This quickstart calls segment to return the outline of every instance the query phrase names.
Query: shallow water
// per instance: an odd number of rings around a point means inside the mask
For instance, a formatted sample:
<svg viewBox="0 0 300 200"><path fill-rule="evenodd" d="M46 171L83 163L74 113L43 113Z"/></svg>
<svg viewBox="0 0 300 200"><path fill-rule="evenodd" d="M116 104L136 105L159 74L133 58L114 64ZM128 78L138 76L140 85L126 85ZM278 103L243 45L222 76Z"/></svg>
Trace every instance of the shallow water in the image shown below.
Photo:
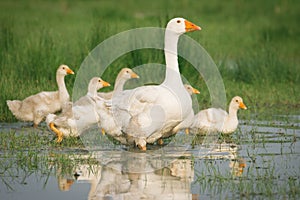
<svg viewBox="0 0 300 200"><path fill-rule="evenodd" d="M147 153L142 153L137 150L115 144L97 132L97 140L92 137L91 142L87 139L82 143L58 145L53 144L53 137L44 126L35 130L25 123L4 123L0 124L1 135L7 134L9 136L1 137L0 158L0 199L141 199L231 199L235 198L268 199L296 199L300 197L300 115L289 116L278 115L267 121L260 121L253 119L240 122L239 130L230 137L221 136L211 138L197 137L180 133L163 147L149 146ZM11 147L10 139L22 135L26 137L32 135L33 139L29 143L27 148ZM96 141L102 145L92 145ZM40 146L35 144L41 142Z"/></svg>

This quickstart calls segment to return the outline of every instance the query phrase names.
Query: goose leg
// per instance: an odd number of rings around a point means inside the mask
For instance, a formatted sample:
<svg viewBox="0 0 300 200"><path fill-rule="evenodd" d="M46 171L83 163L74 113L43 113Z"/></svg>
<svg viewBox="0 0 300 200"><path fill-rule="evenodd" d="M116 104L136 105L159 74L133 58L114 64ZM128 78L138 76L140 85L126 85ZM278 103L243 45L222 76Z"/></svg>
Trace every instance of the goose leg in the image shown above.
<svg viewBox="0 0 300 200"><path fill-rule="evenodd" d="M56 128L53 122L51 122L50 124L49 122L49 126L52 131L56 134L57 138L56 142L59 143L63 140L63 133Z"/></svg>
<svg viewBox="0 0 300 200"><path fill-rule="evenodd" d="M145 146L143 146L139 144L137 146L140 150L145 151L147 150L147 147Z"/></svg>
<svg viewBox="0 0 300 200"><path fill-rule="evenodd" d="M40 123L41 122L43 118L37 117L33 120L33 127L36 128L37 128Z"/></svg>
<svg viewBox="0 0 300 200"><path fill-rule="evenodd" d="M38 126L38 124L34 123L33 124L33 128L37 128Z"/></svg>
<svg viewBox="0 0 300 200"><path fill-rule="evenodd" d="M159 145L163 145L164 143L164 142L162 138L161 138L157 140L157 144Z"/></svg>
<svg viewBox="0 0 300 200"><path fill-rule="evenodd" d="M45 112L41 110L38 110L34 112L33 127L35 128L39 127L38 126L41 122L45 116L44 112L45 114Z"/></svg>
<svg viewBox="0 0 300 200"><path fill-rule="evenodd" d="M186 128L185 130L185 134L187 134L188 135L190 131L189 128Z"/></svg>

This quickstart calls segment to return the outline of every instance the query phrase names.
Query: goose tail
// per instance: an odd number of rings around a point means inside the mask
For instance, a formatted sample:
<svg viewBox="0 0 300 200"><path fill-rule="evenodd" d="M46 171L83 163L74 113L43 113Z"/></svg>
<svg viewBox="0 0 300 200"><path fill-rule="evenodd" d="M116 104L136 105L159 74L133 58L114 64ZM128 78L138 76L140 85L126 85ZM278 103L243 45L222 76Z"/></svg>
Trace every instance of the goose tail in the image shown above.
<svg viewBox="0 0 300 200"><path fill-rule="evenodd" d="M22 104L22 101L18 100L8 100L6 101L10 111L14 114L13 115L17 116L20 108L21 108Z"/></svg>

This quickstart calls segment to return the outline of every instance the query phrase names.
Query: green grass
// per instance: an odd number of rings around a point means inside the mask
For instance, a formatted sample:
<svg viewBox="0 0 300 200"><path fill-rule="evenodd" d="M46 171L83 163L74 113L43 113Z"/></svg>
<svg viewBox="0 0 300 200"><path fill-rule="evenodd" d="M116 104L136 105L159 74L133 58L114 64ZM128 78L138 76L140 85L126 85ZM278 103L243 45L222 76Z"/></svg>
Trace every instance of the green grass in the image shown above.
<svg viewBox="0 0 300 200"><path fill-rule="evenodd" d="M62 175L71 177L74 175L74 171L79 164L85 164L89 166L93 166L98 165L98 161L94 158L92 158L89 152L83 150L83 145L76 138L66 138L62 144L57 144L51 139L52 137L47 131L37 132L24 129L24 132L21 132L13 130L6 132L5 131L0 133L0 150L1 154L0 159L0 184L6 187L0 189L0 193L6 191L11 192L18 191L18 186L22 185L26 186L30 185L29 181L31 176L36 177L36 183L42 183L44 188L48 186L48 181L51 176L57 176Z"/></svg>
<svg viewBox="0 0 300 200"><path fill-rule="evenodd" d="M56 90L55 70L62 62L68 65L76 72L84 59L94 47L109 37L126 30L143 27L164 27L169 19L176 16L182 16L204 28L201 32L187 34L203 46L212 57L219 69L224 81L228 102L234 95L241 95L252 112L263 112L268 111L265 107L288 112L299 108L300 91L299 40L300 29L298 25L300 4L297 0L277 1L248 1L244 0L218 1L154 1L149 2L139 1L44 1L34 0L20 1L0 1L0 72L1 76L0 85L1 94L0 99L0 121L14 121L15 119L9 111L5 101L9 99L23 99L28 96L43 90ZM164 63L163 52L146 51L133 52L123 56L111 65L109 70L105 73L103 78L113 84L117 71L123 67L133 67L150 62ZM210 96L203 80L186 61L180 59L181 72L202 93L198 97L200 108L210 107ZM67 76L66 83L70 93L76 76Z"/></svg>

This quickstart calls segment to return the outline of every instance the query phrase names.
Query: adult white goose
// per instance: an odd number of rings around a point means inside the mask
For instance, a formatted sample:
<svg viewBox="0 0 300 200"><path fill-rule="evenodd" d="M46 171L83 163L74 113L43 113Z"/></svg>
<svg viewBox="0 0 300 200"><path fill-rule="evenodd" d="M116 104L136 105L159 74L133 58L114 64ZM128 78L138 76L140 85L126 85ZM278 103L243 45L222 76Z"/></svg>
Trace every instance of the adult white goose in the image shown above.
<svg viewBox="0 0 300 200"><path fill-rule="evenodd" d="M75 74L67 65L60 65L56 72L56 79L58 87L58 91L45 92L45 91L30 96L26 98L22 101L18 100L7 100L7 104L9 108L15 117L20 120L25 121L33 121L34 127L37 127L40 122L50 113L54 113L62 109L62 107L65 103L69 101L70 97L65 85L64 78L67 74Z"/></svg>
<svg viewBox="0 0 300 200"><path fill-rule="evenodd" d="M86 95L82 97L72 105L70 103L68 108L65 108L62 114L57 116L53 114L49 114L46 119L46 122L51 131L53 131L57 136L56 142L60 143L64 137L72 136L77 137L86 129L90 126L98 122L99 118L96 112L96 102L100 100L97 94L97 90L111 85L107 82L103 81L100 77L95 77L90 80L88 87L88 91Z"/></svg>
<svg viewBox="0 0 300 200"><path fill-rule="evenodd" d="M114 86L114 90L110 92L98 92L98 95L103 98L107 100L111 99L113 95L119 94L119 93L123 91L124 86L127 80L134 78L139 78L139 77L132 69L128 68L124 68L122 69L121 69L116 78Z"/></svg>
<svg viewBox="0 0 300 200"><path fill-rule="evenodd" d="M113 98L113 113L117 124L127 138L127 143L135 143L141 150L146 150L146 143L153 143L167 133L171 131L174 127L178 126L185 121L193 110L192 109L192 101L190 96L184 87L180 75L177 57L177 45L180 35L186 32L201 30L200 27L182 18L174 18L168 22L165 33L165 50L166 70L165 79L161 85L145 86L139 87L132 90L125 90L115 98Z"/></svg>
<svg viewBox="0 0 300 200"><path fill-rule="evenodd" d="M219 108L211 108L204 110L200 111L199 113L195 115L193 124L192 124L191 128L191 132L194 133L205 134L213 132L220 132L224 134L229 134L233 132L237 129L238 125L238 121L237 112L240 108L243 109L247 109L246 105L243 103L243 99L238 96L234 96L236 97L233 97L229 105L229 113L226 112L226 111Z"/></svg>

